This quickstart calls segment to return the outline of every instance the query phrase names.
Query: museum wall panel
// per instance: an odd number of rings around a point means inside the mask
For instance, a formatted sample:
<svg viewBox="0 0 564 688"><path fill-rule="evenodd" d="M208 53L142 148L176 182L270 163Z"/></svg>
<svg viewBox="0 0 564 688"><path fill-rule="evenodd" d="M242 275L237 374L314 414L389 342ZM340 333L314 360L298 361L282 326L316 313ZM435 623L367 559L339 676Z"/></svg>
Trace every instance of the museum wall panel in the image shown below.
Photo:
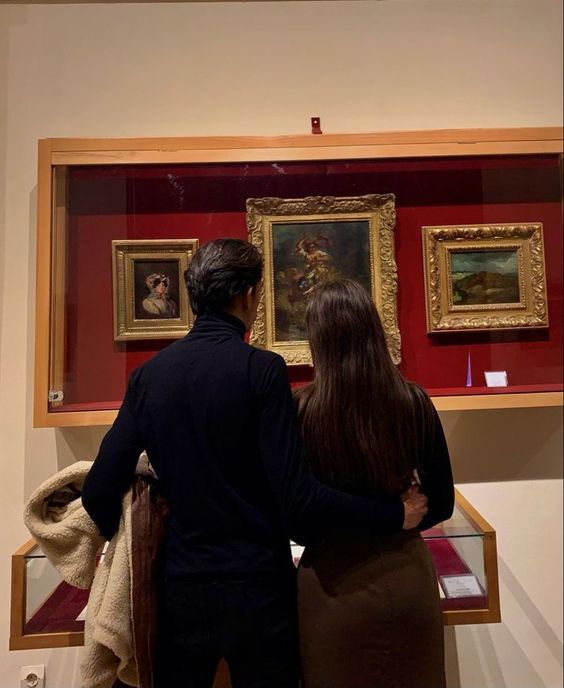
<svg viewBox="0 0 564 688"><path fill-rule="evenodd" d="M50 687L77 687L77 649L7 652L9 576L9 556L28 538L20 516L25 498L37 484L74 458L86 458L94 452L101 430L90 428L32 430L37 139L55 136L151 136L306 133L311 115L320 115L325 131L340 132L476 127L561 126L562 80L562 8L559 0L495 0L479 3L405 2L220 3L113 5L0 5L0 287L0 519L0 609L0 665L6 686L18 686L20 665L45 663ZM559 408L529 411L491 411L483 446L475 442L485 425L478 415L474 421L458 413L444 414L455 463L473 461L466 447L483 448L492 464L504 466L488 479L486 459L479 457L481 478L474 480L467 469L461 490L498 531L503 624L452 630L448 637L449 686L464 688L557 688L562 681L554 647L561 635L561 604L556 600L561 540L561 475L553 467L562 442ZM529 451L518 459L527 479L510 471L513 447L506 442L507 434ZM504 205L498 201L485 221L497 221ZM400 270L410 267L398 246Z"/></svg>

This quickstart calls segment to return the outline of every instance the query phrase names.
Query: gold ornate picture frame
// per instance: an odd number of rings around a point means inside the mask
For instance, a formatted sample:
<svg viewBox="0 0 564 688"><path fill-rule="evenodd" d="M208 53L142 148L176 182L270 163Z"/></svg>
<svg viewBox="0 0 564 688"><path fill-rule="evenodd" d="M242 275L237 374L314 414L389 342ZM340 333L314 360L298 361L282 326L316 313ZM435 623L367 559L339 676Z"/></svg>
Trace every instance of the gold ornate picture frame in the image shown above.
<svg viewBox="0 0 564 688"><path fill-rule="evenodd" d="M548 327L548 319L542 223L508 223L492 225L428 226L422 228L425 278L427 333L468 330L540 328Z"/></svg>
<svg viewBox="0 0 564 688"><path fill-rule="evenodd" d="M183 276L198 245L198 239L181 240L112 240L114 325L114 341L181 338L190 330L193 320Z"/></svg>
<svg viewBox="0 0 564 688"><path fill-rule="evenodd" d="M313 196L299 199L261 198L247 200L247 226L250 240L264 255L264 288L250 342L256 346L269 349L281 354L289 365L311 364L311 356L305 332L304 315L308 296L318 282L334 278L352 278L362 283L371 294L381 317L391 357L396 364L400 362L400 335L397 317L397 271L394 246L395 198L393 194L372 194L356 197L327 197Z"/></svg>

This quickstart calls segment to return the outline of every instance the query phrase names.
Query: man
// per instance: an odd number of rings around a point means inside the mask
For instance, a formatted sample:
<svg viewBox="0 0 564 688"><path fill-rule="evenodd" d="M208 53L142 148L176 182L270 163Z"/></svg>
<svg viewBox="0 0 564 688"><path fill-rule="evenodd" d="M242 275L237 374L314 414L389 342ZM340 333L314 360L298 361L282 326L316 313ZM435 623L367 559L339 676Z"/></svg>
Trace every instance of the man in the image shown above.
<svg viewBox="0 0 564 688"><path fill-rule="evenodd" d="M157 687L211 688L219 658L227 659L234 688L298 688L295 579L288 538L307 543L335 527L379 533L389 533L417 526L426 511L426 497L411 492L407 497L370 499L347 495L323 486L302 466L294 408L283 358L271 352L256 349L243 342L256 317L262 271L262 259L256 248L243 240L225 239L208 242L195 255L185 276L191 304L197 319L189 335L160 352L132 374L119 415L104 440L84 486L83 503L103 535L110 539L118 526L122 494L130 484L140 451L146 449L171 510L164 550L163 619L160 629Z"/></svg>

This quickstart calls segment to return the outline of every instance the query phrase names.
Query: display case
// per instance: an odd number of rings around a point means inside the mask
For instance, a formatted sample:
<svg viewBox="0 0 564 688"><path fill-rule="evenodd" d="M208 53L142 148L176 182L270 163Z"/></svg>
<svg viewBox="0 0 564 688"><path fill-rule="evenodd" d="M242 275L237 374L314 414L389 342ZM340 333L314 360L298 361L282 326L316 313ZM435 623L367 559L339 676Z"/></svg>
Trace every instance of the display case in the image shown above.
<svg viewBox="0 0 564 688"><path fill-rule="evenodd" d="M9 646L11 650L75 646L84 644L84 610L87 604L89 591L76 588L65 583L32 538L12 555L11 615Z"/></svg>
<svg viewBox="0 0 564 688"><path fill-rule="evenodd" d="M445 625L500 622L500 612L495 531L457 490L455 511L452 518L423 534L436 565ZM10 646L11 650L73 646L82 645L85 615L89 592L71 586L64 582L34 541L30 540L12 556L12 582ZM301 548L293 546L295 564L299 563Z"/></svg>
<svg viewBox="0 0 564 688"><path fill-rule="evenodd" d="M36 426L102 425L111 423L119 407L130 371L189 329L191 321L180 274L196 245L221 236L248 238L246 204L249 199L357 198L370 194L395 196L392 255L386 264L397 268L397 316L400 366L406 377L425 386L439 410L555 405L562 403L562 131L556 127L539 129L475 130L261 138L129 139L47 139L39 142L36 338L34 422ZM424 268L422 228L475 228L479 232L508 226L515 237L532 227L543 240L543 251L536 253L537 277L542 283L537 300L543 316L523 327L523 320L496 319L497 326L465 331L430 331L425 312L430 279ZM145 316L149 328L135 330L137 313L161 274L167 283L169 329ZM305 364L289 368L293 386L311 380L312 370ZM485 387L485 371L506 371L508 387ZM525 283L532 281L526 259L521 258ZM119 303L130 315L129 326L120 315ZM135 267L119 271L120 259ZM116 245L128 247L119 258ZM136 276L135 264L147 269Z"/></svg>
<svg viewBox="0 0 564 688"><path fill-rule="evenodd" d="M457 490L453 516L449 520L422 533L433 558L436 568L445 625L451 625L501 622L497 560L496 533L490 525Z"/></svg>

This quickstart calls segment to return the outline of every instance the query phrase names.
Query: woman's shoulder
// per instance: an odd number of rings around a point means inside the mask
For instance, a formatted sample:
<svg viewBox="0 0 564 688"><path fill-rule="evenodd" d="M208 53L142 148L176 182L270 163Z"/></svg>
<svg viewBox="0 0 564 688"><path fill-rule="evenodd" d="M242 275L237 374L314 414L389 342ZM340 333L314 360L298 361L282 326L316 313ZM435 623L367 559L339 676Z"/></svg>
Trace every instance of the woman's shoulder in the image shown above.
<svg viewBox="0 0 564 688"><path fill-rule="evenodd" d="M292 393L298 412L303 412L311 396L313 389L313 383L308 383L292 389Z"/></svg>
<svg viewBox="0 0 564 688"><path fill-rule="evenodd" d="M294 399L298 400L307 396L312 386L311 382L299 386L292 389L292 392Z"/></svg>
<svg viewBox="0 0 564 688"><path fill-rule="evenodd" d="M426 391L422 386L415 382L406 380L407 386L412 397L417 400L421 401L425 403L432 403Z"/></svg>
<svg viewBox="0 0 564 688"><path fill-rule="evenodd" d="M147 297L143 300L142 305L145 311L150 313L153 314L159 314L159 310L154 300L149 297Z"/></svg>
<svg viewBox="0 0 564 688"><path fill-rule="evenodd" d="M433 402L424 388L417 383L406 380L416 418L425 426L429 428L435 426L437 415Z"/></svg>

